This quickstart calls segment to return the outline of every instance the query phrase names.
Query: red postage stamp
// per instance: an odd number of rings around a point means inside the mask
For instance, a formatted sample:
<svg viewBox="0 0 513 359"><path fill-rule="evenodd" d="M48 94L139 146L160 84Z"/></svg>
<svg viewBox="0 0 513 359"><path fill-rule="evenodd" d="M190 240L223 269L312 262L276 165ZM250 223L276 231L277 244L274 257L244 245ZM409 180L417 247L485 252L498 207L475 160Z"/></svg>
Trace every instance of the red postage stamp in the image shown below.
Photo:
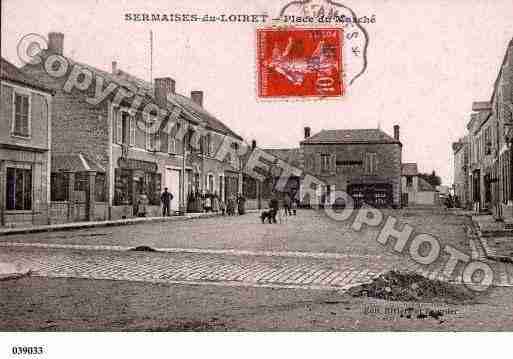
<svg viewBox="0 0 513 359"><path fill-rule="evenodd" d="M342 96L344 91L342 72L342 43L343 39L342 28L270 28L257 30L257 60L258 82L258 96L262 98L283 97L333 97Z"/></svg>

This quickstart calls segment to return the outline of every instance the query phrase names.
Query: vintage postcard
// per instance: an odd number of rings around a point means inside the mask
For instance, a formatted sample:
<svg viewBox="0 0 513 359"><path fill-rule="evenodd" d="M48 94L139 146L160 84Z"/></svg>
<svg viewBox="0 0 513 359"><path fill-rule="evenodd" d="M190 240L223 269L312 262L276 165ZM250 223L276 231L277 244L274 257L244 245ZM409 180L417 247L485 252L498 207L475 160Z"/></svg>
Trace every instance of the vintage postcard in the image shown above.
<svg viewBox="0 0 513 359"><path fill-rule="evenodd" d="M270 0L232 1L139 0L123 1L1 0L0 191L0 331L5 333L38 332L284 332L396 332L513 331L513 2L509 0L357 0ZM29 337L6 337L2 357L54 357L59 345ZM122 357L136 355L130 349Z"/></svg>

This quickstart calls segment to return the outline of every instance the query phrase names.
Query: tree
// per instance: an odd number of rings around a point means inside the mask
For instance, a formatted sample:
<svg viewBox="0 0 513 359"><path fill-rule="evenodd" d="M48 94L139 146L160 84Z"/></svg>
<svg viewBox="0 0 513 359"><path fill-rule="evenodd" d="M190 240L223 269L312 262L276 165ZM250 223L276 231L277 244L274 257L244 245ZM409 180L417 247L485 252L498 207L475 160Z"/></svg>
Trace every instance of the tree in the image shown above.
<svg viewBox="0 0 513 359"><path fill-rule="evenodd" d="M430 184L435 187L441 185L441 178L437 175L435 171L433 170L430 174L426 173L419 173L419 177L424 179L424 180Z"/></svg>

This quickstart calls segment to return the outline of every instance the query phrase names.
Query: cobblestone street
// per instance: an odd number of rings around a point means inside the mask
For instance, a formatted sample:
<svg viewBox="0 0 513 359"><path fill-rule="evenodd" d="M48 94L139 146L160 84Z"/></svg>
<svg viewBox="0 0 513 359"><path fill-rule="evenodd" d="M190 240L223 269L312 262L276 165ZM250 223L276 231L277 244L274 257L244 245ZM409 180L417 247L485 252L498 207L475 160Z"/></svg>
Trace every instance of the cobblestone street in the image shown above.
<svg viewBox="0 0 513 359"><path fill-rule="evenodd" d="M0 263L8 263L32 272L32 276L52 279L71 278L85 280L89 283L115 281L135 285L169 285L181 288L188 285L188 294L204 287L211 287L210 293L221 292L230 287L236 291L244 288L287 290L313 291L326 296L369 281L374 277L393 269L419 271L435 279L441 270L434 265L428 270L416 264L405 255L398 255L375 240L379 229L369 229L356 232L350 228L351 222L337 222L327 217L323 212L303 210L297 216L289 218L287 223L272 225L259 223L256 213L238 217L210 218L201 220L79 230L66 232L40 233L0 237ZM400 222L412 225L417 233L430 233L436 236L442 244L450 244L475 259L479 254L473 241L467 238L466 231L469 222L467 217L436 211L403 210L387 213L397 217ZM496 271L496 285L511 286L511 265L503 263L490 263ZM5 307L15 301L16 281L6 281L0 295ZM135 246L147 246L158 250L133 251ZM29 286L24 289L37 296L37 289ZM4 318L4 322L12 324L12 318ZM458 274L450 281L460 282Z"/></svg>

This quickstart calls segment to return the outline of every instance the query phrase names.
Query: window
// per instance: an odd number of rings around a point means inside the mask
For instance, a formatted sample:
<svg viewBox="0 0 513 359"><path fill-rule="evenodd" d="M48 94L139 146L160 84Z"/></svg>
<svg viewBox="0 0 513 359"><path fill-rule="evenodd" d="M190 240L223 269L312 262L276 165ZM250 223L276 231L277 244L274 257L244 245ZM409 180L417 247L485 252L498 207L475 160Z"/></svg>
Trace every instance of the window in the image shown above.
<svg viewBox="0 0 513 359"><path fill-rule="evenodd" d="M25 94L14 92L14 114L13 123L12 134L17 136L30 137L30 96Z"/></svg>
<svg viewBox="0 0 513 359"><path fill-rule="evenodd" d="M377 164L376 153L366 153L365 160L365 173L371 175L376 173L377 169Z"/></svg>
<svg viewBox="0 0 513 359"><path fill-rule="evenodd" d="M119 144L124 144L133 146L135 143L135 117L131 115L126 111L120 111L117 113L116 128L116 135L115 142Z"/></svg>
<svg viewBox="0 0 513 359"><path fill-rule="evenodd" d="M6 173L6 210L31 210L32 206L32 173L31 169L13 168L8 167Z"/></svg>
<svg viewBox="0 0 513 359"><path fill-rule="evenodd" d="M160 132L158 129L154 128L156 124L156 119L151 119L147 116L146 139L146 149L149 151L158 151L160 148ZM169 147L169 142L168 144L168 149Z"/></svg>
<svg viewBox="0 0 513 359"><path fill-rule="evenodd" d="M412 187L413 185L413 177L411 176L407 176L406 179L406 186L408 187Z"/></svg>
<svg viewBox="0 0 513 359"><path fill-rule="evenodd" d="M330 154L321 154L321 171L329 171L330 167Z"/></svg>

